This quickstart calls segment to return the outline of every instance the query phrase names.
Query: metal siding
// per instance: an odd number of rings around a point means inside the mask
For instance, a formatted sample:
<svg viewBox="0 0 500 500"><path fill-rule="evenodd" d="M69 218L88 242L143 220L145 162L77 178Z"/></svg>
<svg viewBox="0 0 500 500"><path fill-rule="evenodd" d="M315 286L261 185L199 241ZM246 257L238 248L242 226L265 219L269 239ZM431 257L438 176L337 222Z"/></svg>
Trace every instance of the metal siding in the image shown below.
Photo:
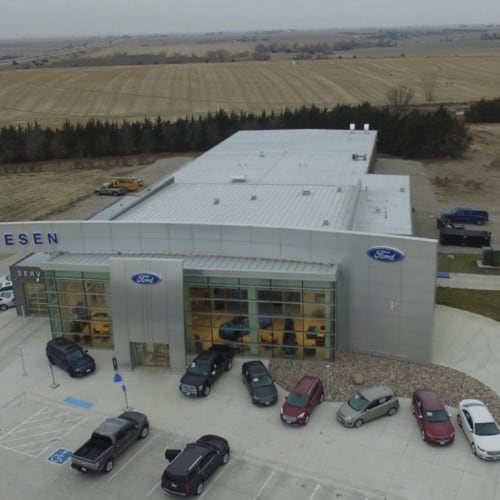
<svg viewBox="0 0 500 500"><path fill-rule="evenodd" d="M169 344L171 367L177 369L182 368L185 364L185 350L183 304L183 264L181 259L119 258L111 258L110 263L110 276L112 295L113 325L116 355L126 366L131 367L130 352L130 342L145 342L165 344ZM153 285L139 285L130 279L134 274L142 272L156 273L162 278L160 282Z"/></svg>

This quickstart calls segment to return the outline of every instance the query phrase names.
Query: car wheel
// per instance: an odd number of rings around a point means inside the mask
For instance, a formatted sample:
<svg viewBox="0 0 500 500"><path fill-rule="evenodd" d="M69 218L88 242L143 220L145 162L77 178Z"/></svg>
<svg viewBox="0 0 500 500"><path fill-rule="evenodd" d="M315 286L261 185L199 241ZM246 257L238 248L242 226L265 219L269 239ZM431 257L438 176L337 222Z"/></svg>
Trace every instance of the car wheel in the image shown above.
<svg viewBox="0 0 500 500"><path fill-rule="evenodd" d="M113 467L113 461L114 460L110 459L106 462L105 467L105 472L108 473L112 471Z"/></svg>
<svg viewBox="0 0 500 500"><path fill-rule="evenodd" d="M7 310L8 308L9 307L5 304L1 304L0 306L0 310L3 311Z"/></svg>
<svg viewBox="0 0 500 500"><path fill-rule="evenodd" d="M143 439L147 437L149 433L149 428L146 424L142 429L140 435L140 439Z"/></svg>
<svg viewBox="0 0 500 500"><path fill-rule="evenodd" d="M396 414L397 410L395 407L392 407L388 410L387 415L390 416L394 416Z"/></svg>
<svg viewBox="0 0 500 500"><path fill-rule="evenodd" d="M204 488L204 483L205 482L201 481L197 484L195 491L195 493L198 497L203 492Z"/></svg>
<svg viewBox="0 0 500 500"><path fill-rule="evenodd" d="M354 426L354 427L358 428L362 426L364 423L365 422L361 419L359 419L355 421Z"/></svg>
<svg viewBox="0 0 500 500"><path fill-rule="evenodd" d="M232 361L233 360L229 359L226 364L226 368L225 366L226 371L230 371L232 368Z"/></svg>
<svg viewBox="0 0 500 500"><path fill-rule="evenodd" d="M209 395L210 393L210 387L208 384L204 389L203 394L205 397Z"/></svg>
<svg viewBox="0 0 500 500"><path fill-rule="evenodd" d="M226 451L223 456L222 459L222 464L224 465L228 463L230 456L229 451Z"/></svg>
<svg viewBox="0 0 500 500"><path fill-rule="evenodd" d="M462 424L460 414L457 414L457 423L459 427L462 427Z"/></svg>
<svg viewBox="0 0 500 500"><path fill-rule="evenodd" d="M426 441L426 436L424 430L421 430L421 437L424 442Z"/></svg>
<svg viewBox="0 0 500 500"><path fill-rule="evenodd" d="M324 393L322 393L319 400L319 404L321 404L325 399Z"/></svg>
<svg viewBox="0 0 500 500"><path fill-rule="evenodd" d="M477 455L477 451L475 443L471 443L471 449L473 454L476 455Z"/></svg>
<svg viewBox="0 0 500 500"><path fill-rule="evenodd" d="M304 425L307 425L309 421L310 418L309 415L306 415L304 419Z"/></svg>

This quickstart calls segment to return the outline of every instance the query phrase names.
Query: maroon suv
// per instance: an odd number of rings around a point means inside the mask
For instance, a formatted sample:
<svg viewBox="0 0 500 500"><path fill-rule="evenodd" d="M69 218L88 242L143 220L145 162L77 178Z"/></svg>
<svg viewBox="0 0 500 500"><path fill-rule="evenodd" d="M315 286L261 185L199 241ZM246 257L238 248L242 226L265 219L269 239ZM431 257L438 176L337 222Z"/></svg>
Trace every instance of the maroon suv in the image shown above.
<svg viewBox="0 0 500 500"><path fill-rule="evenodd" d="M412 411L415 416L421 431L422 440L434 445L443 445L450 444L454 441L455 433L454 428L449 415L441 398L437 392L428 388L420 388L413 391L412 402Z"/></svg>
<svg viewBox="0 0 500 500"><path fill-rule="evenodd" d="M318 378L314 376L306 375L299 380L294 388L287 397L285 402L282 407L280 416L282 421L288 424L295 425L306 425L309 421L310 415L314 408L324 400L324 389L322 381Z"/></svg>

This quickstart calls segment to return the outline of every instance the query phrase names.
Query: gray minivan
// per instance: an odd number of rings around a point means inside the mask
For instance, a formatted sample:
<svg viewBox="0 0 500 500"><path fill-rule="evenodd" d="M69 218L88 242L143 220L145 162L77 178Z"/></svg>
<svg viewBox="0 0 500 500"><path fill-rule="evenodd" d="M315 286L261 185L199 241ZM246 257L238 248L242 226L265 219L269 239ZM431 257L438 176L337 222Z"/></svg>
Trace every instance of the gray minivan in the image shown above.
<svg viewBox="0 0 500 500"><path fill-rule="evenodd" d="M392 390L386 386L377 386L359 391L340 407L337 413L337 420L347 427L361 427L364 423L384 415L392 416L399 410L399 401Z"/></svg>

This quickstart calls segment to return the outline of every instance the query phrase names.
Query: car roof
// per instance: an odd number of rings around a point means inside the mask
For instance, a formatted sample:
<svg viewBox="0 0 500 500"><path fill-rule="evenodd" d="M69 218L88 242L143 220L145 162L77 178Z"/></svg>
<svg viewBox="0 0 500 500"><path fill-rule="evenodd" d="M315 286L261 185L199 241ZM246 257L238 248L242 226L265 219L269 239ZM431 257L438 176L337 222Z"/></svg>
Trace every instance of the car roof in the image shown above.
<svg viewBox="0 0 500 500"><path fill-rule="evenodd" d="M262 361L258 360L253 360L245 363L244 364L245 367L249 369L249 370L253 375L258 374L267 374L268 372L267 368L266 367Z"/></svg>
<svg viewBox="0 0 500 500"><path fill-rule="evenodd" d="M460 406L468 411L475 423L483 423L495 421L490 412L484 403L479 400L470 399L472 400L464 400L460 402Z"/></svg>
<svg viewBox="0 0 500 500"><path fill-rule="evenodd" d="M82 349L79 345L72 341L64 337L57 337L50 340L49 339L48 345L54 346L58 348L62 351L68 352L72 350L78 349Z"/></svg>
<svg viewBox="0 0 500 500"><path fill-rule="evenodd" d="M299 380L293 389L293 393L294 392L301 394L308 394L311 389L320 379L317 377L309 375L305 375Z"/></svg>
<svg viewBox="0 0 500 500"><path fill-rule="evenodd" d="M384 396L395 396L394 391L387 386L374 386L374 387L363 389L359 392L363 397L370 401Z"/></svg>
<svg viewBox="0 0 500 500"><path fill-rule="evenodd" d="M427 388L419 388L414 391L414 394L418 396L424 404L425 408L431 410L442 409L444 405L443 401L439 394L435 390Z"/></svg>
<svg viewBox="0 0 500 500"><path fill-rule="evenodd" d="M203 446L200 446L195 443L190 443L170 462L167 468L169 472L180 474L185 474L211 450Z"/></svg>

